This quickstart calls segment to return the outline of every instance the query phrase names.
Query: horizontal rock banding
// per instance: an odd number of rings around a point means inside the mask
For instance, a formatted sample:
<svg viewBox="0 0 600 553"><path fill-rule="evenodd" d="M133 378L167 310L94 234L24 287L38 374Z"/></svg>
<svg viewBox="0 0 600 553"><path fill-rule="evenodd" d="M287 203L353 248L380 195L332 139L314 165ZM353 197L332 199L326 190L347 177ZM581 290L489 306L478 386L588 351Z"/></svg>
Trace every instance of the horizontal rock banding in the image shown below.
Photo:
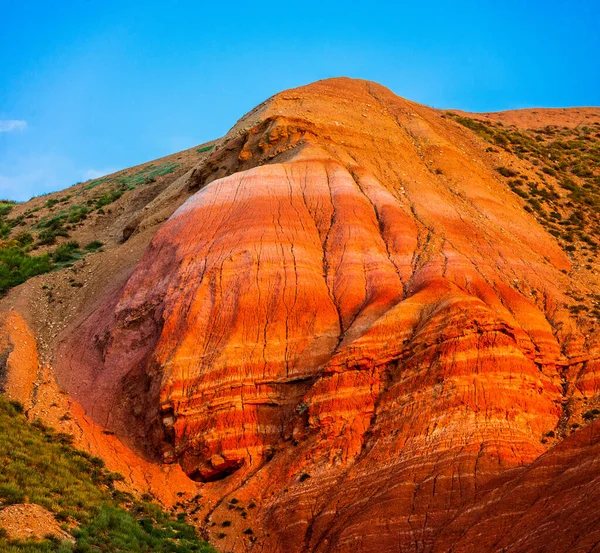
<svg viewBox="0 0 600 553"><path fill-rule="evenodd" d="M441 530L461 508L547 451L541 436L563 424L567 385L563 368L576 358L583 368L572 378L580 392L596 393L596 367L584 347L585 341L563 305L569 262L556 244L504 189L465 133L430 109L407 102L370 82L324 82L277 96L242 120L194 177L193 186L202 188L165 223L116 300L111 318L90 318L87 330L94 343L86 358L95 368L83 404L115 429L170 462L179 462L189 476L206 484L205 516L227 517L224 498L229 491L260 504L249 516L264 551L382 551L399 544L402 551L433 551ZM243 552L246 541L228 539L224 545ZM110 399L124 394L126 399L113 410Z"/></svg>

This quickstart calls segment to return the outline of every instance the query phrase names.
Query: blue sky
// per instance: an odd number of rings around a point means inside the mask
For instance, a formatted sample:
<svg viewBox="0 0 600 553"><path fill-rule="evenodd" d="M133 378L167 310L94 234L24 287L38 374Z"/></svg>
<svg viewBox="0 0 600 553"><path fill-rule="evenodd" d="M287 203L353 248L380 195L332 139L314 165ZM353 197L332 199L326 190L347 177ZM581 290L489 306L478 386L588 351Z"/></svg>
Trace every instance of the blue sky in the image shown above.
<svg viewBox="0 0 600 553"><path fill-rule="evenodd" d="M526 107L600 106L600 4L599 0L471 2L335 2L305 0L301 2L101 1L84 0L51 2L2 0L0 23L0 197L22 200L184 149L223 135L245 112L278 91L328 77L344 75L378 81L404 97L436 107L487 111Z"/></svg>

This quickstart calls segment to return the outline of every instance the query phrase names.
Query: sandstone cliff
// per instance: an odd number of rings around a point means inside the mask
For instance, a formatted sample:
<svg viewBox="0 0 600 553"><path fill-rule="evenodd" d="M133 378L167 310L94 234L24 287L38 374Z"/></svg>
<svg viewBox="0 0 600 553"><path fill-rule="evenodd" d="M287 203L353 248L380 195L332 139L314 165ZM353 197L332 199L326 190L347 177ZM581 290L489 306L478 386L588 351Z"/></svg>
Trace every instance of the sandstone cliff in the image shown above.
<svg viewBox="0 0 600 553"><path fill-rule="evenodd" d="M62 382L93 418L152 459L179 464L191 479L203 483L194 515L226 549L272 551L480 551L479 531L494 537L485 550L524 550L516 544L535 523L536 514L503 542L494 518L500 509L509 521L523 511L493 494L506 487L529 507L532 500L514 478L527 478L542 487L534 469L525 469L565 436L568 422L597 401L597 339L570 313L567 290L588 294L592 288L570 276L571 260L500 179L483 144L466 129L432 109L409 102L374 83L341 79L321 82L274 96L240 121L189 178L190 199L163 224L129 278L62 344L57 365ZM487 523L469 513L473 504L485 513ZM552 551L567 549L565 538Z"/></svg>

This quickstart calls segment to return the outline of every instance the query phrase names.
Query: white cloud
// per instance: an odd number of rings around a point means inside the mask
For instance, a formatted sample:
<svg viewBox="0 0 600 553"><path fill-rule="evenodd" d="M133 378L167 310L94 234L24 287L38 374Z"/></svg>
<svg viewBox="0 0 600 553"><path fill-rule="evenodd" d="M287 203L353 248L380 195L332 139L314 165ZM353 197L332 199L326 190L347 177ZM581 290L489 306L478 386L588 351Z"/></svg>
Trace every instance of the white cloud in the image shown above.
<svg viewBox="0 0 600 553"><path fill-rule="evenodd" d="M26 121L22 120L0 120L0 132L22 131L26 129L27 125Z"/></svg>
<svg viewBox="0 0 600 553"><path fill-rule="evenodd" d="M117 169L109 168L100 170L94 169L89 169L83 173L83 178L84 181L95 179L111 174L117 171Z"/></svg>

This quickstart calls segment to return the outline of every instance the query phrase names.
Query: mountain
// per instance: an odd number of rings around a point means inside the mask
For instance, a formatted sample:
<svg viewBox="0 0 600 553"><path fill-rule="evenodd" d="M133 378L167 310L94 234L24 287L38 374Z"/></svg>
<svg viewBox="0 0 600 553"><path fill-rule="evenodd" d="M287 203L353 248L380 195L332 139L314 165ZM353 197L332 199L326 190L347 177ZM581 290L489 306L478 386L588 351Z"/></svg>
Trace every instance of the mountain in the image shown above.
<svg viewBox="0 0 600 553"><path fill-rule="evenodd" d="M600 382L598 243L600 235L600 109L530 110L489 114L440 111L402 99L377 83L333 78L277 94L244 116L225 137L198 148L7 209L3 220L12 257L19 255L21 281L3 297L5 389L34 415L74 435L77 444L104 458L109 468L123 473L132 492L153 494L167 505L177 505L221 551L303 552L390 551L415 552L600 551L600 518L593 507L599 496Z"/></svg>
<svg viewBox="0 0 600 553"><path fill-rule="evenodd" d="M2 470L0 474L0 550L4 553L46 553L54 551L61 553L112 551L139 553L145 551L168 553L214 553L215 549L198 538L196 530L182 520L176 520L146 498L136 499L119 488L123 476L106 470L102 459L72 447L70 435L52 430L39 421L29 425L22 413L23 405L0 396L0 455L2 459Z"/></svg>

